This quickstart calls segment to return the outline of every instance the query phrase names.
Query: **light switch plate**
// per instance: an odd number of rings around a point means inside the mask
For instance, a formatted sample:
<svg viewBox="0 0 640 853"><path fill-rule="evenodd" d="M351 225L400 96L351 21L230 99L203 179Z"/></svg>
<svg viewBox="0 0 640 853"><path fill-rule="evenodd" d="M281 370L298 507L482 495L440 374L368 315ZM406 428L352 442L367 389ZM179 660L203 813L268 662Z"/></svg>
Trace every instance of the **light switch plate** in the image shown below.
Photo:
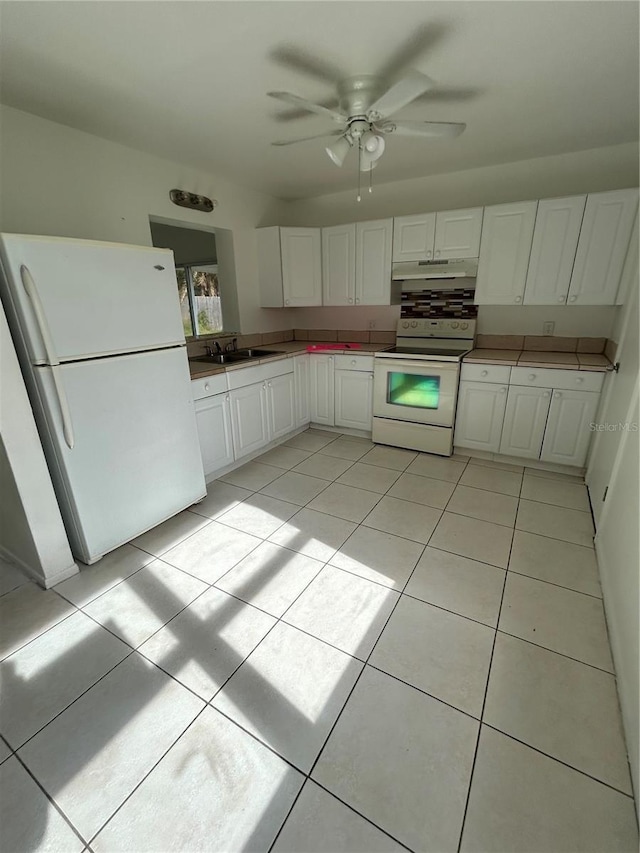
<svg viewBox="0 0 640 853"><path fill-rule="evenodd" d="M548 336L553 335L555 324L553 321L547 321L543 323L543 335Z"/></svg>

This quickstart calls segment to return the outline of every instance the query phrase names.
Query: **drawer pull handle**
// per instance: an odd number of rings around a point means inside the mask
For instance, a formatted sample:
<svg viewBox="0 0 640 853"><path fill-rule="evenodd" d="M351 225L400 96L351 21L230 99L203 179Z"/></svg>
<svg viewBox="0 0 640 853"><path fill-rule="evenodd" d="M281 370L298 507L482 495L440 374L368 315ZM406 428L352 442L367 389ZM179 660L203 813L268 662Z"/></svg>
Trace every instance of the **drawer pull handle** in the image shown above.
<svg viewBox="0 0 640 853"><path fill-rule="evenodd" d="M208 383L207 382L204 386L204 390L209 390L210 387Z"/></svg>
<svg viewBox="0 0 640 853"><path fill-rule="evenodd" d="M528 378L530 381L534 381L536 378L536 374L530 374L528 377Z"/></svg>
<svg viewBox="0 0 640 853"><path fill-rule="evenodd" d="M579 376L576 380L577 383L580 384L584 382L584 378L580 377Z"/></svg>
<svg viewBox="0 0 640 853"><path fill-rule="evenodd" d="M486 370L482 370L480 375L483 376L483 377L488 375L488 371Z"/></svg>

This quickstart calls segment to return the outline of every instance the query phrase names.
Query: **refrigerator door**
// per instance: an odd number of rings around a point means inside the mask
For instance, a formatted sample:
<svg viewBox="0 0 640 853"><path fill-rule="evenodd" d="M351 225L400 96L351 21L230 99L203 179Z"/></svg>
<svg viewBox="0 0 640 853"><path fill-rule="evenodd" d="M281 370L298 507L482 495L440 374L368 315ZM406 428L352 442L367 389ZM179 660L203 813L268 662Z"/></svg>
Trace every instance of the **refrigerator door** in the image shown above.
<svg viewBox="0 0 640 853"><path fill-rule="evenodd" d="M82 561L89 563L201 499L206 492L185 350L181 347L67 364L55 369L68 403L74 441L71 449L65 438L57 388L50 367L38 367L33 370L40 405L36 406L43 444L74 555Z"/></svg>
<svg viewBox="0 0 640 853"><path fill-rule="evenodd" d="M48 330L51 354L61 362L103 355L146 350L185 342L172 252L168 250L61 238L3 234L0 238L0 257L4 273L0 282L15 336L18 327L30 362L34 364L50 364L44 343ZM42 317L38 315L36 301L41 303ZM33 292L29 293L24 281L29 283Z"/></svg>

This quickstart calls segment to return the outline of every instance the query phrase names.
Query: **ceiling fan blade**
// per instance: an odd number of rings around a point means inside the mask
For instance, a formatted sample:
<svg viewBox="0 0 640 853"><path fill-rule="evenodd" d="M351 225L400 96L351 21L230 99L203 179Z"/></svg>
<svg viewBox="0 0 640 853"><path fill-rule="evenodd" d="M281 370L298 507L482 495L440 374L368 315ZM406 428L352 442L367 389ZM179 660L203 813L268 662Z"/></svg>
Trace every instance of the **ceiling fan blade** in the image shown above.
<svg viewBox="0 0 640 853"><path fill-rule="evenodd" d="M335 122L344 123L347 117L343 114L336 111L310 101L294 94L286 92L267 92L269 96L295 106L300 107L310 112L316 113L324 116L328 116Z"/></svg>
<svg viewBox="0 0 640 853"><path fill-rule="evenodd" d="M438 85L437 87L424 93L415 100L423 104L430 103L464 102L473 100L482 94L482 90L474 88L445 87Z"/></svg>
<svg viewBox="0 0 640 853"><path fill-rule="evenodd" d="M280 123L287 123L291 121L307 118L310 118L312 114L306 109L293 108L274 114L274 119ZM318 104L330 110L338 111L338 101L336 97L324 100Z"/></svg>
<svg viewBox="0 0 640 853"><path fill-rule="evenodd" d="M430 23L417 28L413 33L410 38L397 48L384 65L377 73L384 79L396 79L417 60L436 45L447 33L447 26L442 23Z"/></svg>
<svg viewBox="0 0 640 853"><path fill-rule="evenodd" d="M305 51L290 45L284 45L271 51L270 58L280 65L308 75L325 82L336 83L347 75L341 69L322 59L316 57Z"/></svg>
<svg viewBox="0 0 640 853"><path fill-rule="evenodd" d="M285 146L315 139L332 136L339 136L343 134L343 130L335 130L324 133L290 140L281 140L272 142L271 145L276 146Z"/></svg>
<svg viewBox="0 0 640 853"><path fill-rule="evenodd" d="M451 138L460 135L466 128L466 123L428 122L408 122L389 122L389 125L395 125L387 130L382 126L383 132L392 132L397 135L408 136L447 137Z"/></svg>
<svg viewBox="0 0 640 853"><path fill-rule="evenodd" d="M367 112L367 115L383 117L390 116L414 100L436 84L433 80L420 72L414 70L393 85L379 98L373 103Z"/></svg>

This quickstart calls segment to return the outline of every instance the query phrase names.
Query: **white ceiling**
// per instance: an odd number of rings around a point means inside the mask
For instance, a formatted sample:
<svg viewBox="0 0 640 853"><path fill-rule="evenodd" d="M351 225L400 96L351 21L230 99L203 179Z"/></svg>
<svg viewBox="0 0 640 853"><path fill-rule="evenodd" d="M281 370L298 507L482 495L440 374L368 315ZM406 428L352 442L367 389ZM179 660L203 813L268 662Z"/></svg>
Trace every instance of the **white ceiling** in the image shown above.
<svg viewBox="0 0 640 853"><path fill-rule="evenodd" d="M395 118L467 122L467 131L454 141L390 137L374 178L379 183L638 140L638 3L628 0L601 2L543 2L515 0L492 2L403 2L399 0L296 2L58 2L2 2L1 102L138 149L224 175L235 182L285 198L310 197L355 186L355 157L340 170L327 159L322 139L283 148L270 146L271 140L311 135L335 128L330 121L314 115L287 121L277 118L289 109L264 95L269 90L288 90L313 100L328 101L335 93L331 75L388 72L390 77L401 75L405 61L436 80L440 86L397 114ZM286 49L294 49L306 65L314 62L322 74L287 68L276 57Z"/></svg>

